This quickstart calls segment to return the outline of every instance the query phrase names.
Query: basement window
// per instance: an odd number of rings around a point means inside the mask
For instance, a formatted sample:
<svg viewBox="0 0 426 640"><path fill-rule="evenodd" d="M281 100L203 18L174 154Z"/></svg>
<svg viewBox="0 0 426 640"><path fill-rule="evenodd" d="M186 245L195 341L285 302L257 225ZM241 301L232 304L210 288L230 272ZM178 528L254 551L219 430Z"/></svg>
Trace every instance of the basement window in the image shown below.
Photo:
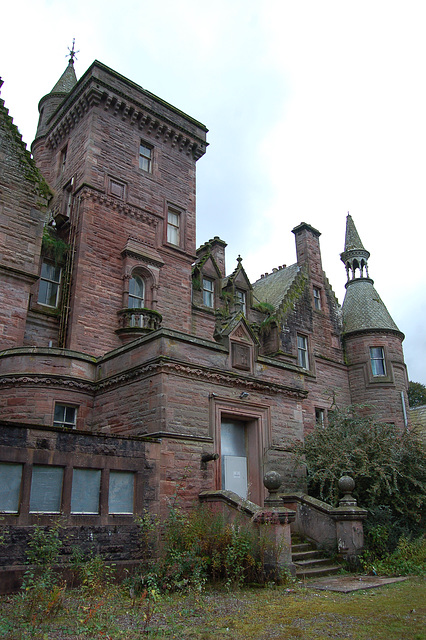
<svg viewBox="0 0 426 640"><path fill-rule="evenodd" d="M101 471L96 469L81 469L75 468L73 472L71 502L71 513L78 514L99 514L99 499L100 493Z"/></svg>
<svg viewBox="0 0 426 640"><path fill-rule="evenodd" d="M116 471L110 471L109 478L109 514L133 514L134 508L134 472Z"/></svg>
<svg viewBox="0 0 426 640"><path fill-rule="evenodd" d="M22 473L23 464L4 463L0 463L0 512L7 513L18 513L19 508Z"/></svg>
<svg viewBox="0 0 426 640"><path fill-rule="evenodd" d="M30 513L59 513L61 509L61 504L63 477L63 467L34 465L32 469L32 475L30 499Z"/></svg>

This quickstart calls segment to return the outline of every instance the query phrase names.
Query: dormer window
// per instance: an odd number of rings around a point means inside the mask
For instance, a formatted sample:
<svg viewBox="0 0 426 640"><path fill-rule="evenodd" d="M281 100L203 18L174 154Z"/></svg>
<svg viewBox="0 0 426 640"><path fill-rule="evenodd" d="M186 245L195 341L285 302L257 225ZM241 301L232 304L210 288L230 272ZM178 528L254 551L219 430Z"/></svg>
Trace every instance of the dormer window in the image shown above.
<svg viewBox="0 0 426 640"><path fill-rule="evenodd" d="M238 289L236 289L235 293L236 303L241 306L241 310L246 316L246 310L247 306L246 301L247 300L245 291Z"/></svg>
<svg viewBox="0 0 426 640"><path fill-rule="evenodd" d="M298 335L297 336L298 360L298 365L304 369L309 369L308 346L308 340L306 336Z"/></svg>
<svg viewBox="0 0 426 640"><path fill-rule="evenodd" d="M214 281L211 279L203 277L203 303L206 307L213 308L214 306Z"/></svg>

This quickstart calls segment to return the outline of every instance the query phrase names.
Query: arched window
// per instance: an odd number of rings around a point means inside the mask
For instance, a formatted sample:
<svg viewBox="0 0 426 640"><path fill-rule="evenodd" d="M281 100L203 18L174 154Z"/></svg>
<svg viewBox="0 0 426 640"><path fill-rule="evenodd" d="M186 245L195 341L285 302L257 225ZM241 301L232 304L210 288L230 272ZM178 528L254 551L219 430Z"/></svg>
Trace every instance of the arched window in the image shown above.
<svg viewBox="0 0 426 640"><path fill-rule="evenodd" d="M131 308L143 308L145 305L145 285L143 280L139 275L135 275L130 278L129 284L128 307Z"/></svg>

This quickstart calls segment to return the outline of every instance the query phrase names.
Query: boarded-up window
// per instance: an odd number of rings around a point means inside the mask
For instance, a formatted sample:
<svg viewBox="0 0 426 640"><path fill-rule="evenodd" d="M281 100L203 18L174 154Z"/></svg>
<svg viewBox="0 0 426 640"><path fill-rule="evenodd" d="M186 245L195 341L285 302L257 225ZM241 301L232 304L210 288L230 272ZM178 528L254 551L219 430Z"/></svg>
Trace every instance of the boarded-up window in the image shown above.
<svg viewBox="0 0 426 640"><path fill-rule="evenodd" d="M30 512L59 513L61 508L61 503L63 476L63 467L34 465L32 471L32 477L30 499Z"/></svg>
<svg viewBox="0 0 426 640"><path fill-rule="evenodd" d="M19 510L20 492L22 475L22 465L18 464L0 463L0 511L8 513L17 513Z"/></svg>
<svg viewBox="0 0 426 640"><path fill-rule="evenodd" d="M99 514L99 499L100 491L101 471L94 469L74 469L73 473L71 503L71 513L94 514Z"/></svg>
<svg viewBox="0 0 426 640"><path fill-rule="evenodd" d="M114 514L129 514L133 513L134 497L134 472L110 471L109 482L109 513Z"/></svg>

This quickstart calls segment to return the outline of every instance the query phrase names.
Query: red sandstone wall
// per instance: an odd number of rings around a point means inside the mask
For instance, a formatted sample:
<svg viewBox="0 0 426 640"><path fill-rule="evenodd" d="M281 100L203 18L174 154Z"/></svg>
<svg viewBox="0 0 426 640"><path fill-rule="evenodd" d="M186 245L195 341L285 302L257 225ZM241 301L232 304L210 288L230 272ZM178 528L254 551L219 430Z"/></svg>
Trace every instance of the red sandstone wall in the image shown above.
<svg viewBox="0 0 426 640"><path fill-rule="evenodd" d="M44 186L19 134L1 100L0 103L0 293L0 350L20 346L23 342L30 289L39 272L39 257L45 213L46 199L38 194L40 186Z"/></svg>
<svg viewBox="0 0 426 640"><path fill-rule="evenodd" d="M349 367L349 377L352 402L356 404L367 404L380 420L394 423L398 428L403 429L405 425L401 397L401 390L404 394L406 408L408 413L408 380L404 360L401 340L398 335L386 332L353 334L345 337L345 347L347 360ZM374 377L371 371L369 347L382 346L385 352L387 375Z"/></svg>

